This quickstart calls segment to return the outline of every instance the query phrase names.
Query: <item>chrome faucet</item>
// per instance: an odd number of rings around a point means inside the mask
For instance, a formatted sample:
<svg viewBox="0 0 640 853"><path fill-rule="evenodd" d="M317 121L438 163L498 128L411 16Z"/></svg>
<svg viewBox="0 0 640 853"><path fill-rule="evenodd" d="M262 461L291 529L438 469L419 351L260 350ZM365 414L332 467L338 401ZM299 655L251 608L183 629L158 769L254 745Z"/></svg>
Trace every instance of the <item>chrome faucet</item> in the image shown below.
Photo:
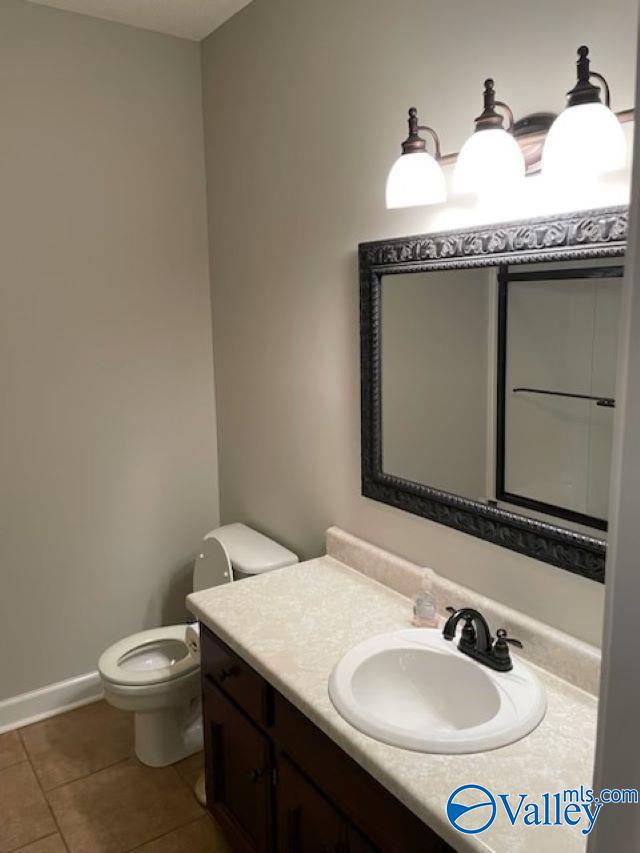
<svg viewBox="0 0 640 853"><path fill-rule="evenodd" d="M456 610L451 606L445 609L451 614L443 628L443 637L450 641L455 638L457 626L460 620L465 620L457 647L460 651L481 663L495 670L505 672L511 670L513 666L510 655L509 644L522 648L522 643L518 640L508 637L506 629L498 629L495 641L492 637L487 621L479 611L472 608L463 608Z"/></svg>

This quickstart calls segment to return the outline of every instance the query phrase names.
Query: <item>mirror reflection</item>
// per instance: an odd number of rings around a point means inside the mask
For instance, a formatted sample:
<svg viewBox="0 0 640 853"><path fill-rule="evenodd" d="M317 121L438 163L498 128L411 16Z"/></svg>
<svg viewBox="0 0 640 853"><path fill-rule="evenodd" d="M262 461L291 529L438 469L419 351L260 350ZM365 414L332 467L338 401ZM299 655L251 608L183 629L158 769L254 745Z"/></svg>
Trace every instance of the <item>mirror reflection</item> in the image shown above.
<svg viewBox="0 0 640 853"><path fill-rule="evenodd" d="M618 347L622 265L616 260L536 264L384 275L382 279L381 312L382 469L385 473L532 516L591 533L606 529Z"/></svg>

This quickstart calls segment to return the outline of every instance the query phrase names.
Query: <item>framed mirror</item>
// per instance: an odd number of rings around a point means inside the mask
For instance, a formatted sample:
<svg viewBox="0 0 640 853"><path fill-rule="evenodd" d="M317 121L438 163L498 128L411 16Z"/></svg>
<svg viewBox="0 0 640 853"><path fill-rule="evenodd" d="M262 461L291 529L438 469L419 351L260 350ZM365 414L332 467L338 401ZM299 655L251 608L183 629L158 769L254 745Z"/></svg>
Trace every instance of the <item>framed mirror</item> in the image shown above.
<svg viewBox="0 0 640 853"><path fill-rule="evenodd" d="M365 243L359 246L361 310L362 493L370 497L601 582L604 578L608 498L623 265L627 231L627 208L612 208L467 230Z"/></svg>

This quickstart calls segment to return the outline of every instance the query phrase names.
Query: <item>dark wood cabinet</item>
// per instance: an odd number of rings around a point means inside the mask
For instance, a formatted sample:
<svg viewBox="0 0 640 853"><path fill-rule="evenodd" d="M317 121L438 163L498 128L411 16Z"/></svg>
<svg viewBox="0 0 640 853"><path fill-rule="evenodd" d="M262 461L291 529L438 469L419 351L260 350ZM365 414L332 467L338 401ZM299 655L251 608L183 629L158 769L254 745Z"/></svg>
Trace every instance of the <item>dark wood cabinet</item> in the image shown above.
<svg viewBox="0 0 640 853"><path fill-rule="evenodd" d="M243 853L453 853L453 849L376 781L214 634L202 625L201 636L207 808L220 823L233 849Z"/></svg>
<svg viewBox="0 0 640 853"><path fill-rule="evenodd" d="M375 846L359 832L351 826L348 826L347 831L347 844L349 853L380 853L380 848Z"/></svg>
<svg viewBox="0 0 640 853"><path fill-rule="evenodd" d="M267 727L273 723L272 703L273 693L268 684L243 660L222 642L205 641L206 673L205 681L218 686L255 722L260 726Z"/></svg>
<svg viewBox="0 0 640 853"><path fill-rule="evenodd" d="M273 834L272 807L273 768L270 740L225 697L218 687L205 681L203 688L206 792L208 805L214 811L225 829L237 839L236 846L247 853L266 853L272 849L271 841Z"/></svg>
<svg viewBox="0 0 640 853"><path fill-rule="evenodd" d="M280 754L278 764L278 818L277 849L278 853L298 853L303 850L307 853L346 853L348 846L348 824L335 808L295 766L285 754Z"/></svg>

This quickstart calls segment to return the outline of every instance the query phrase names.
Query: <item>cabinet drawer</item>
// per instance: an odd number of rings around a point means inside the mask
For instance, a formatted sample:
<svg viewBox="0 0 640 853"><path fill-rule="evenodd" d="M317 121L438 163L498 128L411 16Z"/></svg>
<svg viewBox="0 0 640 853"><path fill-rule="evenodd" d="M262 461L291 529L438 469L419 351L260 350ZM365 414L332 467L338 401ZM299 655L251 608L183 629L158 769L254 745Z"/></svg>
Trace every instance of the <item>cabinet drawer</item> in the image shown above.
<svg viewBox="0 0 640 853"><path fill-rule="evenodd" d="M273 688L240 657L218 638L213 635L205 626L201 624L201 664L203 681L210 680L236 702L249 717L262 726L269 727L273 722Z"/></svg>

